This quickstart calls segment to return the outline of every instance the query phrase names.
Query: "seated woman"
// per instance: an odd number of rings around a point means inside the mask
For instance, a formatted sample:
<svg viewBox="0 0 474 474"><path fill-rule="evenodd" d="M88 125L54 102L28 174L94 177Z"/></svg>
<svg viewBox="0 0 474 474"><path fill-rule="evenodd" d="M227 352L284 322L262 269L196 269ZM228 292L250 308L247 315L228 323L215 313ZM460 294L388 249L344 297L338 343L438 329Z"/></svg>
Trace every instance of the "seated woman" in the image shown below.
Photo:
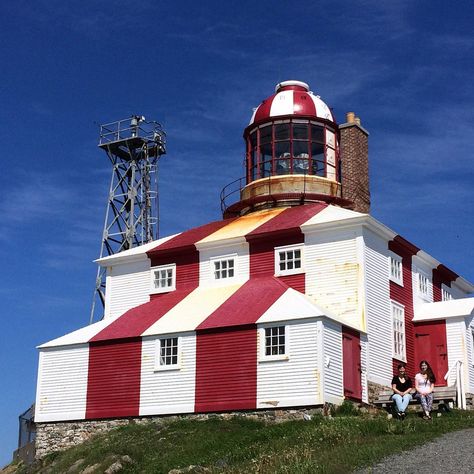
<svg viewBox="0 0 474 474"><path fill-rule="evenodd" d="M434 384L436 380L433 372L429 364L425 359L420 362L420 373L417 373L415 377L415 386L417 393L416 395L420 400L424 412L423 419L432 419L430 414L432 409Z"/></svg>
<svg viewBox="0 0 474 474"><path fill-rule="evenodd" d="M397 413L399 417L403 419L405 416L405 411L411 399L412 382L410 378L406 375L405 370L405 364L398 364L398 375L394 376L392 380L392 388L394 392L391 398L395 401L397 408Z"/></svg>

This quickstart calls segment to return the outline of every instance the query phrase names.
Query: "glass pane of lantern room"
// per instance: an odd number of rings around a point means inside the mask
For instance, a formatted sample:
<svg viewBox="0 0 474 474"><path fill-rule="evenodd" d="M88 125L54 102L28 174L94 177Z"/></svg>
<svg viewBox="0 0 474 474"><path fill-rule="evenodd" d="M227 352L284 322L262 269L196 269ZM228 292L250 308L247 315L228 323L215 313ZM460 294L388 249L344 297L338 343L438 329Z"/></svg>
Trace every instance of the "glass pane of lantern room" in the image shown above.
<svg viewBox="0 0 474 474"><path fill-rule="evenodd" d="M260 130L260 144L268 143L271 142L272 136L272 126L270 125L263 127Z"/></svg>
<svg viewBox="0 0 474 474"><path fill-rule="evenodd" d="M308 169L309 165L308 160L309 156L308 149L308 141L293 141L293 172L296 174L304 174L308 173Z"/></svg>
<svg viewBox="0 0 474 474"><path fill-rule="evenodd" d="M307 139L308 137L308 126L307 124L295 123L297 124L293 124L293 139Z"/></svg>
<svg viewBox="0 0 474 474"><path fill-rule="evenodd" d="M260 177L265 177L270 176L271 172L272 156L272 144L268 143L260 147Z"/></svg>
<svg viewBox="0 0 474 474"><path fill-rule="evenodd" d="M312 124L311 127L311 140L316 142L323 143L324 143L324 129L323 127L318 125Z"/></svg>
<svg viewBox="0 0 474 474"><path fill-rule="evenodd" d="M290 142L288 141L275 142L276 171L277 174L289 174L290 158Z"/></svg>
<svg viewBox="0 0 474 474"><path fill-rule="evenodd" d="M289 127L289 123L284 123L280 124L276 124L275 127L275 140L288 140L289 138L289 133L290 129Z"/></svg>
<svg viewBox="0 0 474 474"><path fill-rule="evenodd" d="M322 144L316 143L313 142L311 146L312 168L312 174L319 176L325 176L324 147Z"/></svg>

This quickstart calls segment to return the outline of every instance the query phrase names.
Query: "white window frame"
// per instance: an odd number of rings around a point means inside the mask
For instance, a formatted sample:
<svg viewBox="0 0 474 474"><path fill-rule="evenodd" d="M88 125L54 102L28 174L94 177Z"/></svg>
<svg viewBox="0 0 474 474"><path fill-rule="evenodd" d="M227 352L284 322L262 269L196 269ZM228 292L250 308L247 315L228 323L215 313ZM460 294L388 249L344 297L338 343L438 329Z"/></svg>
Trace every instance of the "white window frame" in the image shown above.
<svg viewBox="0 0 474 474"><path fill-rule="evenodd" d="M162 371L181 370L181 337L174 335L167 335L165 336L161 336L156 340L155 347L155 371ZM173 339L176 339L176 344L172 344L171 348L176 348L176 354L165 355L165 357L176 357L176 363L167 363L163 360L161 352L162 352L163 344L168 345L168 342L174 342Z"/></svg>
<svg viewBox="0 0 474 474"><path fill-rule="evenodd" d="M275 271L275 276L281 276L297 274L304 273L304 247L300 244L287 246L275 247L274 251ZM300 259L299 257L300 267L298 268L280 270L281 257L280 253L287 252L291 252L295 253L296 251L300 251ZM290 260L294 263L297 260L293 257L294 258Z"/></svg>
<svg viewBox="0 0 474 474"><path fill-rule="evenodd" d="M449 287L445 286L447 285L442 284L441 287L441 291L442 301L449 301L453 300L453 297L450 291L449 292Z"/></svg>
<svg viewBox="0 0 474 474"><path fill-rule="evenodd" d="M389 264L389 279L394 282L403 287L403 266L402 257L394 253L390 253L388 258Z"/></svg>
<svg viewBox="0 0 474 474"><path fill-rule="evenodd" d="M274 323L274 324L264 326L259 328L260 340L260 357L259 362L282 361L289 360L289 331L287 325L283 324ZM267 346L266 342L268 337L272 338L271 334L267 336L268 333L281 328L283 328L283 334L273 335L273 337L279 337L284 336L284 352L280 354L273 354L267 355L266 352Z"/></svg>
<svg viewBox="0 0 474 474"><path fill-rule="evenodd" d="M170 265L164 265L152 267L150 270L150 294L163 293L173 291L176 289L176 267L175 263ZM167 286L159 287L157 288L155 285L156 278L155 277L155 272L157 271L161 272L165 271L171 271L172 275L171 276L171 285Z"/></svg>
<svg viewBox="0 0 474 474"><path fill-rule="evenodd" d="M211 278L215 283L223 282L227 282L235 280L237 276L237 254L230 254L228 255L214 257L210 258L210 266ZM216 278L217 272L225 272L229 273L228 262L232 261L233 263L232 269L233 275L224 277ZM218 263L221 267L223 262L227 263L226 264L226 268L217 269L216 266Z"/></svg>
<svg viewBox="0 0 474 474"><path fill-rule="evenodd" d="M407 362L406 355L406 338L405 315L405 307L397 302L391 301L391 310L392 332L392 353L394 358L403 362ZM396 339L396 334L400 334L400 340ZM396 346L401 344L401 348Z"/></svg>
<svg viewBox="0 0 474 474"><path fill-rule="evenodd" d="M432 282L431 278L424 272L418 269L417 270L417 291L419 296L425 300L430 301L430 293L431 295L430 289Z"/></svg>

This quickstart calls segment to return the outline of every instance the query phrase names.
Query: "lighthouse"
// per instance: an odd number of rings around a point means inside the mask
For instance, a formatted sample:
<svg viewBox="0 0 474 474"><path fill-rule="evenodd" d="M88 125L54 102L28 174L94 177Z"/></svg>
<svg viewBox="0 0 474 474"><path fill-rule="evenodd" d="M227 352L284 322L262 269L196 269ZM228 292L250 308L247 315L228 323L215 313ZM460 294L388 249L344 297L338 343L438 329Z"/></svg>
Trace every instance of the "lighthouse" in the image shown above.
<svg viewBox="0 0 474 474"><path fill-rule="evenodd" d="M348 122L339 127L331 110L322 99L311 91L307 83L295 80L289 80L277 84L273 95L264 100L254 111L249 124L244 131L246 152L245 165L245 178L240 181L239 200L223 207L224 217L241 216L257 210L278 207L285 207L317 202L323 202L368 213L368 203L361 209L357 209L361 196L368 200L367 132L361 127L360 120L352 113L347 114ZM225 187L222 196L224 201L236 191L230 187ZM341 129L346 143L341 144Z"/></svg>

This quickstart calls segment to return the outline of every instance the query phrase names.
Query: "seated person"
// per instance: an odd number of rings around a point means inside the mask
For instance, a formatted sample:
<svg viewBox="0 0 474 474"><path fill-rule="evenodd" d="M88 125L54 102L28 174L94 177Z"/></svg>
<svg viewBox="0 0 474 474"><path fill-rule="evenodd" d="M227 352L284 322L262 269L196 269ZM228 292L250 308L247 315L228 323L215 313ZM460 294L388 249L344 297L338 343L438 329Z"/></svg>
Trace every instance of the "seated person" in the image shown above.
<svg viewBox="0 0 474 474"><path fill-rule="evenodd" d="M411 393L412 389L412 382L410 378L406 375L405 370L405 364L398 364L398 375L394 376L392 380L392 388L394 392L392 399L395 403L397 407L397 413L399 417L403 419L405 416L405 411L412 397Z"/></svg>
<svg viewBox="0 0 474 474"><path fill-rule="evenodd" d="M436 379L432 369L426 360L422 360L420 363L420 373L415 374L415 379L416 397L419 398L423 409L423 418L429 420L431 419L431 415L433 400L433 392Z"/></svg>

